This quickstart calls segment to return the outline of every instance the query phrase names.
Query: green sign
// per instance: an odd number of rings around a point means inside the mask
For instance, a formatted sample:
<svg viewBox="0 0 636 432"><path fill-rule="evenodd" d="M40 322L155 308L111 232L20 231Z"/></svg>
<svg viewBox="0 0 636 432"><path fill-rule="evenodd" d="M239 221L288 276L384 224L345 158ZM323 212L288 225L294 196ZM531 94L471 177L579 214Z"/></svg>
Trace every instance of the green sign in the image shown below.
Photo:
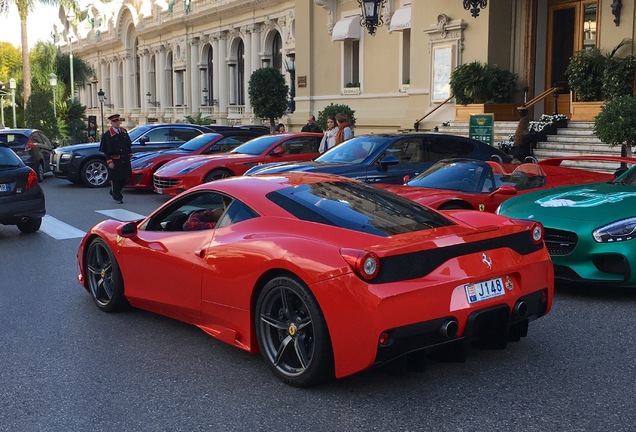
<svg viewBox="0 0 636 432"><path fill-rule="evenodd" d="M469 122L469 137L481 141L490 145L493 145L493 138L494 116L493 114L471 114Z"/></svg>

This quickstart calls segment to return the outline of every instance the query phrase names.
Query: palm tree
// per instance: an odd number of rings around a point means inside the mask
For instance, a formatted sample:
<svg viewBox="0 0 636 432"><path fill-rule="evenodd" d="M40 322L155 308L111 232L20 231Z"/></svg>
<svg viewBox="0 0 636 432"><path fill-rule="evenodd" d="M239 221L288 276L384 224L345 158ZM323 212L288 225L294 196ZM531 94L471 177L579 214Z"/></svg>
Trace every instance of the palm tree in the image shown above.
<svg viewBox="0 0 636 432"><path fill-rule="evenodd" d="M23 76L23 106L26 107L28 99L31 93L31 76L29 60L29 51L27 35L27 20L28 14L35 8L36 0L0 0L0 13L7 13L11 2L15 4L17 8L20 20L21 34L21 41ZM78 3L74 0L38 0L39 4L54 5L60 4L66 8L78 9Z"/></svg>

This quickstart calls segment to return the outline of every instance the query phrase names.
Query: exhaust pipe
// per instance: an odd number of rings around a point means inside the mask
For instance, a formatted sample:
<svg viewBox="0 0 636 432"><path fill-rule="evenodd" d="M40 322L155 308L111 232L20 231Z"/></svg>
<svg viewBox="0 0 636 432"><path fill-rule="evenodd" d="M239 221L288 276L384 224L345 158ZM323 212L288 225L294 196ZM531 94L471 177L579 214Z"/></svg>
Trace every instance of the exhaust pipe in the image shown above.
<svg viewBox="0 0 636 432"><path fill-rule="evenodd" d="M518 319L522 319L526 317L528 312L528 306L526 302L521 300L517 302L516 302L513 308L513 314L514 318Z"/></svg>
<svg viewBox="0 0 636 432"><path fill-rule="evenodd" d="M448 339L452 339L456 338L458 331L458 324L456 320L452 319L447 319L449 320L444 321L440 327L439 332L442 336Z"/></svg>

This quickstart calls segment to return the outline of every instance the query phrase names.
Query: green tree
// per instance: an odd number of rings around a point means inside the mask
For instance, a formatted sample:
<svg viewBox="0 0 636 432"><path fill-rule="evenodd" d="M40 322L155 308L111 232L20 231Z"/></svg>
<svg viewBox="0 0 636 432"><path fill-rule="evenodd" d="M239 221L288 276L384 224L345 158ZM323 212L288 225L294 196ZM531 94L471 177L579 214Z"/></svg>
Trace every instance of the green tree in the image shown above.
<svg viewBox="0 0 636 432"><path fill-rule="evenodd" d="M600 112L595 119L594 132L602 142L609 144L611 146L622 145L622 154L631 158L632 148L636 143L636 96L632 95L624 95L606 102L602 107Z"/></svg>
<svg viewBox="0 0 636 432"><path fill-rule="evenodd" d="M282 74L276 69L267 67L258 69L253 72L249 81L249 96L253 111L256 116L262 119L269 119L270 123L270 130L273 131L275 127L275 120L283 116L287 108L288 104L287 96L289 89Z"/></svg>
<svg viewBox="0 0 636 432"><path fill-rule="evenodd" d="M326 130L326 123L328 116L333 116L335 117L337 113L342 113L346 115L350 123L352 128L355 127L356 120L355 115L355 110L352 110L348 105L340 104L335 104L331 103L331 104L327 106L321 111L320 110L316 121L323 130Z"/></svg>
<svg viewBox="0 0 636 432"><path fill-rule="evenodd" d="M213 120L209 117L203 117L201 112L199 112L196 116L192 115L188 115L184 117L186 123L192 124L201 125L205 126L213 124Z"/></svg>
<svg viewBox="0 0 636 432"><path fill-rule="evenodd" d="M54 138L58 136L58 125L53 113L50 94L44 92L36 91L31 94L25 110L25 125L30 128L34 128L42 130L48 137Z"/></svg>
<svg viewBox="0 0 636 432"><path fill-rule="evenodd" d="M85 113L86 113L86 107L77 100L68 99L58 104L57 114L58 116L58 128L65 142L72 144L84 141L86 128L87 128Z"/></svg>
<svg viewBox="0 0 636 432"><path fill-rule="evenodd" d="M21 36L22 65L23 73L23 106L26 106L31 94L31 72L29 60L29 48L27 34L27 18L29 13L33 11L36 4L36 0L0 0L0 13L7 13L9 9L10 4L15 4L20 18ZM75 0L39 0L38 3L44 4L55 5L59 4L70 10L71 9L79 13L79 6Z"/></svg>

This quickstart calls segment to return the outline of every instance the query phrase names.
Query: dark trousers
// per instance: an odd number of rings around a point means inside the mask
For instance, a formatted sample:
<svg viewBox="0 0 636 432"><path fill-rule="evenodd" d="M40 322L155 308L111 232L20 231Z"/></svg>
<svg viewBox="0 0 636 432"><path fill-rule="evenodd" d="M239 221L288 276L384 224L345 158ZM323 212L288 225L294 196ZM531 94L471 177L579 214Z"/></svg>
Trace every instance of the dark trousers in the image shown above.
<svg viewBox="0 0 636 432"><path fill-rule="evenodd" d="M124 180L118 179L112 179L111 182L111 194L114 200L123 200L123 196L122 191L125 185L126 181L124 178Z"/></svg>

